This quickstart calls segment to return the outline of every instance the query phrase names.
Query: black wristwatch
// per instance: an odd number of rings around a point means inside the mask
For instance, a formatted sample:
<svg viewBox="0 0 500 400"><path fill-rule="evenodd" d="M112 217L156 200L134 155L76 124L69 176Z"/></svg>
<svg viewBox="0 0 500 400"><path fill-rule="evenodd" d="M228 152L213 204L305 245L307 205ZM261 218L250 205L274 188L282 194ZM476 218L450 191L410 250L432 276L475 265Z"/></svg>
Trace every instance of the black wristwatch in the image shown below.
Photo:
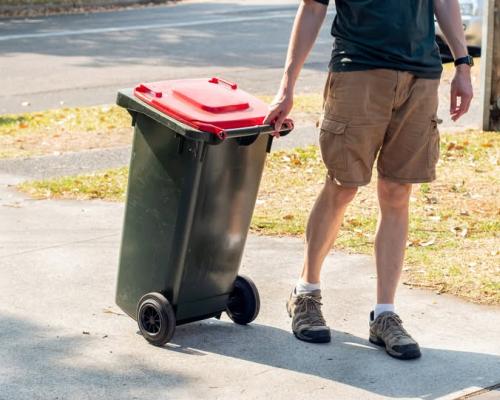
<svg viewBox="0 0 500 400"><path fill-rule="evenodd" d="M462 57L455 60L454 63L455 66L466 64L472 67L473 65L474 67L474 61L472 56L468 55L463 57Z"/></svg>

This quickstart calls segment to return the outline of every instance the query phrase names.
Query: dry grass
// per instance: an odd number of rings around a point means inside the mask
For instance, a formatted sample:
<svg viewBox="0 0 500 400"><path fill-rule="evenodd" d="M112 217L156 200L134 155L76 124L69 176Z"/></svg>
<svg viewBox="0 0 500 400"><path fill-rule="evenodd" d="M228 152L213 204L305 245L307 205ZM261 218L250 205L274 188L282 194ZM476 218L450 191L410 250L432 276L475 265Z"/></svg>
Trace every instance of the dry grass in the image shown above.
<svg viewBox="0 0 500 400"><path fill-rule="evenodd" d="M57 154L69 151L76 151L127 145L131 143L132 133L130 126L130 117L126 111L116 106L96 106L92 107L66 108L41 112L6 115L0 116L0 158L26 157L51 154Z"/></svg>
<svg viewBox="0 0 500 400"><path fill-rule="evenodd" d="M475 302L487 304L500 304L500 199L498 195L500 176L499 158L500 140L498 133L485 133L468 131L462 134L446 135L442 137L441 159L438 165L438 181L431 184L416 185L411 199L411 224L405 270L405 282L411 285L433 289L441 293L451 293ZM252 229L255 233L270 235L303 235L308 213L324 181L325 173L317 146L306 148L275 152L270 155L263 179L252 224ZM126 167L90 175L27 183L20 186L22 190L37 198L62 198L123 200L127 174ZM368 186L362 188L348 210L335 248L360 253L372 253L377 213L375 181Z"/></svg>

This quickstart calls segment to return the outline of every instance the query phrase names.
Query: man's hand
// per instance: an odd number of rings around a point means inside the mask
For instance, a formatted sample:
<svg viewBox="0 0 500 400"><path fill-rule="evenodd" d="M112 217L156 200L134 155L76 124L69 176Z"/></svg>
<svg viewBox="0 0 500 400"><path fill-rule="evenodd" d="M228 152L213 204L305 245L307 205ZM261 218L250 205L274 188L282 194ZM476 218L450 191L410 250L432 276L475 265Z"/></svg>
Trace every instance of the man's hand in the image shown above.
<svg viewBox="0 0 500 400"><path fill-rule="evenodd" d="M456 70L456 72L451 84L451 95L450 114L453 121L457 121L461 116L468 112L473 95L473 90L471 80L471 67L467 65L459 65Z"/></svg>
<svg viewBox="0 0 500 400"><path fill-rule="evenodd" d="M283 123L291 111L293 107L293 94L290 94L280 89L273 101L269 107L268 113L264 120L263 124L274 124L275 131L273 136L279 137L279 132Z"/></svg>

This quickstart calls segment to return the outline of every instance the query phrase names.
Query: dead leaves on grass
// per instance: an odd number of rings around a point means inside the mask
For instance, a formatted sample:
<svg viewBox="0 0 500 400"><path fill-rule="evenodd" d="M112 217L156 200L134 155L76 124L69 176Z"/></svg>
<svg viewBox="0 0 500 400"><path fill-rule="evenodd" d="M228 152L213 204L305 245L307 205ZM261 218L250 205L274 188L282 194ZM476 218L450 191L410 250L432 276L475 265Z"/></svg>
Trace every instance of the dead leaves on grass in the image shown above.
<svg viewBox="0 0 500 400"><path fill-rule="evenodd" d="M0 158L23 157L37 155L55 154L53 152L78 151L94 148L103 148L129 144L131 139L130 118L126 111L116 106L96 106L92 107L86 107L66 108L41 112L7 115L0 116Z"/></svg>

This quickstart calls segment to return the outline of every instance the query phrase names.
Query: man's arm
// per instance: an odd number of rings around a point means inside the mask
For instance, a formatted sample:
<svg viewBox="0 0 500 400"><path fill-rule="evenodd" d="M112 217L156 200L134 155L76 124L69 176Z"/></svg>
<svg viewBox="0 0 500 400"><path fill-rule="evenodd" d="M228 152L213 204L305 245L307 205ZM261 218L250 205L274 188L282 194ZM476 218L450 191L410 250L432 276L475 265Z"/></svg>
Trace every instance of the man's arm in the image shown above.
<svg viewBox="0 0 500 400"><path fill-rule="evenodd" d="M468 52L463 27L458 0L435 0L434 11L440 27L447 41L451 51L455 59L468 55ZM473 90L471 82L471 66L463 64L456 68L455 76L451 85L451 97L450 112L452 120L455 121L463 115L468 112L473 95Z"/></svg>
<svg viewBox="0 0 500 400"><path fill-rule="evenodd" d="M294 88L300 72L313 46L325 17L327 9L327 1L307 0L302 0L296 16L289 44L284 73L282 78L280 87L276 96L264 121L264 124L274 123L276 132L279 132L281 126L293 107Z"/></svg>

